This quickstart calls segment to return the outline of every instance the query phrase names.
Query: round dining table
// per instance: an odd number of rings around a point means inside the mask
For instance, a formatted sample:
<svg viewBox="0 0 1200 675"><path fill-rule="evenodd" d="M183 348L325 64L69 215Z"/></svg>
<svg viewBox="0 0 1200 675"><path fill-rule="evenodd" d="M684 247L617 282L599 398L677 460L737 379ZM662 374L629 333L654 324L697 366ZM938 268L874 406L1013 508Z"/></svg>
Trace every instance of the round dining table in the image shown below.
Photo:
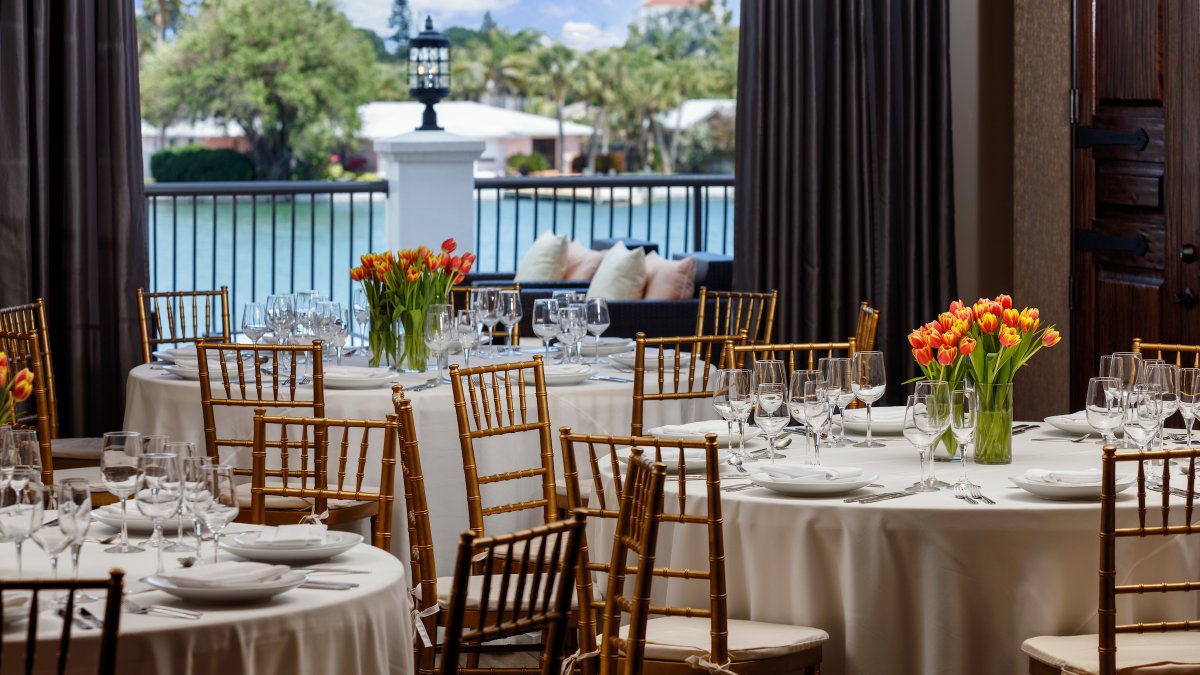
<svg viewBox="0 0 1200 675"><path fill-rule="evenodd" d="M462 454L450 385L445 382L424 390L436 373L399 373L394 382L403 385L414 410L438 570L451 575L461 532L469 528ZM548 386L547 397L552 439L557 459L559 427L568 426L578 433L629 435L631 424L632 396L632 369L604 356L593 367L593 377L573 386ZM190 441L203 448L204 434L199 381L178 378L156 363L139 365L128 373L124 429L150 434L164 434L175 440ZM475 448L480 475L509 471L518 466L536 466L539 460L537 432L525 432L518 435L476 439ZM372 389L336 389L327 381L324 392L326 418L381 419L394 412L389 382ZM645 407L645 427L712 417L710 399L685 401L648 402ZM540 498L541 482L533 479L490 485L483 498L491 503L514 503ZM217 409L216 422L222 438L253 438L252 411ZM392 551L405 556L407 536L401 471L396 471ZM528 510L488 517L489 531L506 532L541 524L541 511ZM519 354L488 358L472 357L472 366L531 360L537 353L548 357L546 364L556 363L555 353L546 354L534 341L523 341ZM222 448L222 461L250 467L249 450L230 456ZM365 485L378 478L378 464L369 461ZM655 373L646 374L646 392L658 391ZM345 366L366 366L366 360L359 356L342 359ZM299 387L297 398L312 400L311 384ZM268 414L290 414L283 408L269 409ZM464 365L461 355L454 355L450 362ZM312 410L298 409L293 415L308 415ZM562 468L556 458L556 470L561 482ZM530 394L530 416L535 415Z"/></svg>
<svg viewBox="0 0 1200 675"><path fill-rule="evenodd" d="M408 675L413 673L411 604L404 564L386 552L363 543L325 562L304 567L364 571L346 575L311 575L312 579L347 581L358 585L345 591L296 588L268 600L242 605L207 605L184 602L141 580L156 571L156 550L126 554L107 553L99 540L117 531L94 522L80 554L80 578L107 578L111 569L124 570L125 598L141 606L158 605L200 612L197 620L125 611L121 614L116 667L117 673L168 673L172 675L255 675L263 673L287 673L291 675ZM67 673L93 675L99 648L99 630L73 629ZM39 615L39 672L51 672L62 623L52 610ZM24 543L24 577L45 579L51 577L49 560L33 542ZM26 624L23 619L4 628L6 665L23 655ZM16 578L16 558L9 547L0 558L0 578ZM104 598L80 605L100 617L104 616ZM179 569L181 553L165 554L165 569ZM69 556L64 553L59 575L70 574ZM210 560L213 543L202 543L202 556ZM235 524L229 526L231 533L258 528ZM222 550L220 561L237 560L236 556Z"/></svg>
<svg viewBox="0 0 1200 675"><path fill-rule="evenodd" d="M849 497L904 490L919 478L918 452L901 437L875 434L882 448L823 448L819 458L824 466L860 467L880 485L833 497L794 497L758 487L726 465L722 469L721 505L723 514L729 618L818 627L831 635L824 647L823 673L890 674L964 673L1017 675L1029 672L1020 644L1033 636L1086 634L1097 631L1099 500L1048 501L1019 488L1009 479L1031 469L1081 470L1101 467L1101 449L1096 436L1074 444L1073 437L1040 423L1036 429L1014 436L1011 465L968 465L968 475L995 504L959 500L950 489L870 503L846 502ZM1190 537L1120 540L1117 551L1118 583L1192 580L1200 566L1200 540ZM659 532L657 564L677 569L706 569L708 542L695 527L664 523ZM1200 607L1194 597L1180 593L1118 600L1118 621L1192 618ZM707 584L655 578L654 603L707 607ZM1136 487L1117 495L1118 527L1137 525ZM611 551L611 523L589 522L589 543L602 559ZM687 512L704 514L707 496L692 482L685 494ZM960 463L934 463L939 478L951 484L957 479ZM1147 491L1149 525L1158 523L1162 494ZM678 481L668 476L665 504L677 512ZM1173 497L1172 524L1182 523L1184 499ZM787 462L803 461L804 453L794 441Z"/></svg>

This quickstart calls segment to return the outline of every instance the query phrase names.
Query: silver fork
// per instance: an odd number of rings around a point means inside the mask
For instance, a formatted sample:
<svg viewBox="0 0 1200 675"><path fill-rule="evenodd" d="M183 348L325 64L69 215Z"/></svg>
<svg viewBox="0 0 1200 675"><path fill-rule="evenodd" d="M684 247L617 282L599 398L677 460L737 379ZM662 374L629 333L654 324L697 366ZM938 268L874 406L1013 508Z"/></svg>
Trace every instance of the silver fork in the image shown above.
<svg viewBox="0 0 1200 675"><path fill-rule="evenodd" d="M143 615L152 615L193 620L199 620L203 615L199 612L157 605L140 605L133 601L128 599L122 599L122 604L125 610L131 613Z"/></svg>
<svg viewBox="0 0 1200 675"><path fill-rule="evenodd" d="M969 488L972 497L978 500L980 500L990 505L995 505L996 502L982 494L980 486L976 485L970 485Z"/></svg>
<svg viewBox="0 0 1200 675"><path fill-rule="evenodd" d="M978 503L968 495L966 491L966 486L962 484L955 484L953 487L954 496L959 499L963 500L967 503L973 505Z"/></svg>

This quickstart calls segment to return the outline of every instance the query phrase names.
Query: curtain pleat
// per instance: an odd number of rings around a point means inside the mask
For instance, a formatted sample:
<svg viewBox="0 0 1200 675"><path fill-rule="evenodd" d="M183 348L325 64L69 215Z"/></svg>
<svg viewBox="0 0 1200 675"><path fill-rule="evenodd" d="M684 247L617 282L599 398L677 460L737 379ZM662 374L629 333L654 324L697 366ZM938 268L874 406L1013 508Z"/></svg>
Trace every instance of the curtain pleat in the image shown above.
<svg viewBox="0 0 1200 675"><path fill-rule="evenodd" d="M886 354L895 380L916 373L903 337L913 327L929 320L952 299L955 275L953 219L947 0L742 0L737 116L735 285L742 290L780 290L776 338L785 341L837 340L853 334L859 302L865 299L882 311L876 343Z"/></svg>
<svg viewBox="0 0 1200 675"><path fill-rule="evenodd" d="M0 305L8 306L45 298L53 355L62 435L96 434L122 427L126 372L140 360L135 290L148 282L148 254L143 192L137 50L133 2L122 0L2 0L0 8Z"/></svg>

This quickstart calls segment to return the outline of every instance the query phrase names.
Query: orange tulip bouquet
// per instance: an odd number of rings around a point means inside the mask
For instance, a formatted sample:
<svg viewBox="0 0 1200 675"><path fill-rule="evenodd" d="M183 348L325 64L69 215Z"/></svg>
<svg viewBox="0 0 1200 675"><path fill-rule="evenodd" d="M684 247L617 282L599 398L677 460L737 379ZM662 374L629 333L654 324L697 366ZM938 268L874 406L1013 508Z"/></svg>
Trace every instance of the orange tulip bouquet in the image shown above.
<svg viewBox="0 0 1200 675"><path fill-rule="evenodd" d="M423 334L425 313L432 304L446 303L450 287L462 281L474 264L475 255L469 252L458 256L452 255L457 247L455 239L444 240L438 253L424 246L397 252L367 253L360 257L360 266L351 269L351 278L362 284L370 309L369 345L371 352L370 362L372 366L386 365L411 371L425 371L428 353Z"/></svg>
<svg viewBox="0 0 1200 675"><path fill-rule="evenodd" d="M1041 327L1038 308L1013 309L1012 297L1001 294L993 300L980 299L971 307L956 299L936 320L914 330L908 336L913 355L926 379L947 381L951 390L961 388L967 379L975 389L978 401L975 438L975 461L984 464L1006 464L1011 462L1012 410L1012 383L1015 375L1040 349L1057 345L1063 338L1053 325ZM943 444L951 457L956 451L956 444L949 430L943 437Z"/></svg>
<svg viewBox="0 0 1200 675"><path fill-rule="evenodd" d="M0 350L0 425L10 425L16 420L16 403L25 401L32 394L34 375L28 368L23 368L10 378L10 363L6 354Z"/></svg>

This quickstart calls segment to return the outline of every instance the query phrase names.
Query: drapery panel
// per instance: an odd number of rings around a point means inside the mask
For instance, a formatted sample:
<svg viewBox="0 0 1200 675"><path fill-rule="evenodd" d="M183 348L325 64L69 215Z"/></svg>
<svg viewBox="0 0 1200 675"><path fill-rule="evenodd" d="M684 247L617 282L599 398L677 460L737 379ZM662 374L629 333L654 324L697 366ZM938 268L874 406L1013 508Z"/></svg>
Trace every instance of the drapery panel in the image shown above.
<svg viewBox="0 0 1200 675"><path fill-rule="evenodd" d="M955 287L948 5L945 0L742 0L736 139L736 200L735 285L742 290L779 289L781 299L774 338L779 341L828 340L853 335L859 301L867 300L881 311L876 347L886 352L892 382L916 373L904 335L913 327L930 320L948 304Z"/></svg>
<svg viewBox="0 0 1200 675"><path fill-rule="evenodd" d="M132 0L0 0L0 306L46 299L62 435L94 434L121 428L126 372L140 360L135 289L148 281L148 251L144 212L135 8Z"/></svg>

